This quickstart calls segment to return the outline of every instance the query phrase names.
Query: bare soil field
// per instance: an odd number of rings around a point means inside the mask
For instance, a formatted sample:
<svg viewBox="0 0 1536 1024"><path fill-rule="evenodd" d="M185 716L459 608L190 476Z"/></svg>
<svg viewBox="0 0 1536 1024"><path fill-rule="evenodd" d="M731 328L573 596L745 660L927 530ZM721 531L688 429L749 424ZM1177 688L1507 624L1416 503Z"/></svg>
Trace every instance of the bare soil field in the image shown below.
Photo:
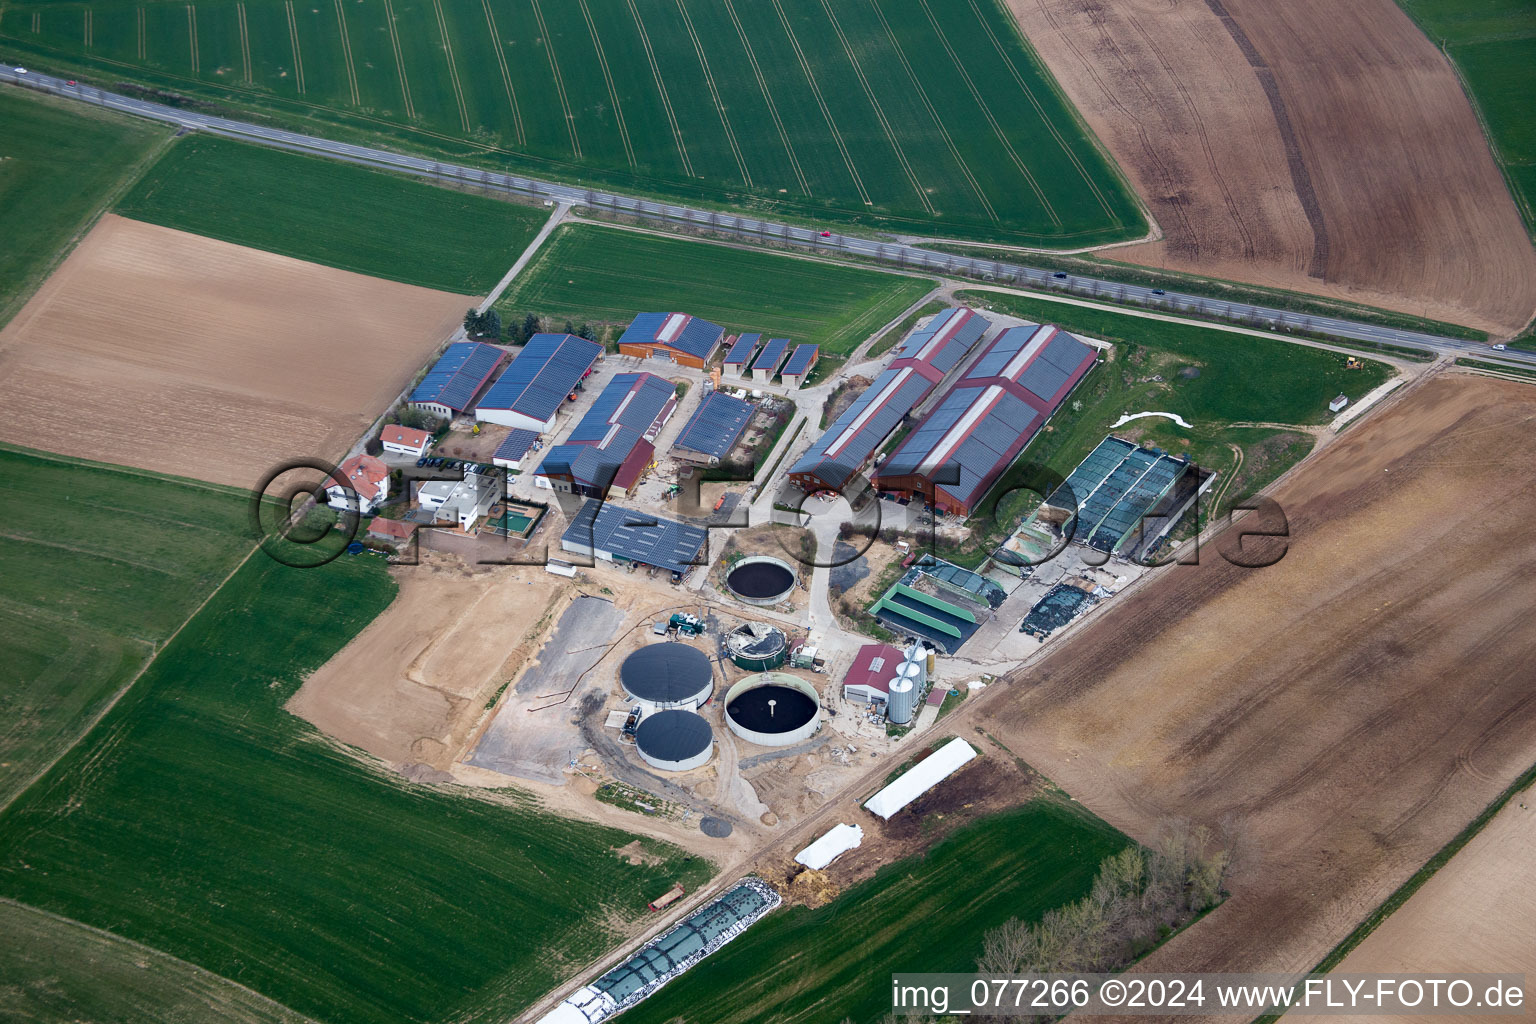
<svg viewBox="0 0 1536 1024"><path fill-rule="evenodd" d="M1536 254L1478 122L1449 63L1392 0L1339 4L1321 0L1007 0L1026 35L1149 206L1163 233L1162 240L1113 250L1114 258L1224 279L1319 294L1474 326L1502 336L1518 332L1536 309Z"/></svg>
<svg viewBox="0 0 1536 1024"><path fill-rule="evenodd" d="M1344 973L1472 972L1526 973L1527 979L1536 975L1536 860L1531 856L1536 840L1536 795L1530 789L1514 797L1497 815L1403 905L1345 958L1336 971ZM1414 1022L1456 1017L1413 1016Z"/></svg>
<svg viewBox="0 0 1536 1024"><path fill-rule="evenodd" d="M400 591L386 611L310 678L290 700L287 709L332 736L394 764L424 764L439 770L449 769L500 686L517 675L536 649L552 608L557 607L561 581L536 567L504 567L473 572L454 556L425 554L422 565L396 570Z"/></svg>
<svg viewBox="0 0 1536 1024"><path fill-rule="evenodd" d="M1528 453L1536 438L1536 389L1512 383L1444 374L1411 386L1373 419L1352 428L1273 491L1289 520L1289 551L1269 569L1239 569L1207 547L1198 566L1170 567L1118 600L1101 618L978 707L974 722L1116 827L1146 841L1170 817L1232 828L1238 840L1228 902L1140 962L1144 970L1291 970L1310 968L1536 758L1536 623L1536 544L1528 530L1536 505Z"/></svg>
<svg viewBox="0 0 1536 1024"><path fill-rule="evenodd" d="M272 466L296 457L338 458L384 408L464 313L465 297L376 279L109 215L90 233L0 335L0 439L61 453L239 486L253 486Z"/></svg>

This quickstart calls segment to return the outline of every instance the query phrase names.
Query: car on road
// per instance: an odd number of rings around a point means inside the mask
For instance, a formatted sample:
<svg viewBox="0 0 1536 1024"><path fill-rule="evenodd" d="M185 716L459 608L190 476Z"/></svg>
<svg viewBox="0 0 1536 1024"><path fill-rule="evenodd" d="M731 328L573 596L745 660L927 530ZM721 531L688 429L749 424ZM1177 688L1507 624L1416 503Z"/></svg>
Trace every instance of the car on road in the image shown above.
<svg viewBox="0 0 1536 1024"><path fill-rule="evenodd" d="M1056 279L1066 279L1068 275L1064 272L1055 272L1052 276Z"/></svg>
<svg viewBox="0 0 1536 1024"><path fill-rule="evenodd" d="M1492 345L1492 349L1495 351L1503 351L1507 350L1507 345L1502 343L1497 343Z"/></svg>
<svg viewBox="0 0 1536 1024"><path fill-rule="evenodd" d="M77 80L68 80L66 84L70 86L77 86Z"/></svg>
<svg viewBox="0 0 1536 1024"><path fill-rule="evenodd" d="M27 70L23 67L18 66L13 68L13 72L17 74L27 74Z"/></svg>
<svg viewBox="0 0 1536 1024"><path fill-rule="evenodd" d="M821 237L831 237L832 233L829 231L823 231L819 233Z"/></svg>
<svg viewBox="0 0 1536 1024"><path fill-rule="evenodd" d="M1165 290L1158 288L1151 289L1151 293L1155 295L1162 296L1166 295Z"/></svg>

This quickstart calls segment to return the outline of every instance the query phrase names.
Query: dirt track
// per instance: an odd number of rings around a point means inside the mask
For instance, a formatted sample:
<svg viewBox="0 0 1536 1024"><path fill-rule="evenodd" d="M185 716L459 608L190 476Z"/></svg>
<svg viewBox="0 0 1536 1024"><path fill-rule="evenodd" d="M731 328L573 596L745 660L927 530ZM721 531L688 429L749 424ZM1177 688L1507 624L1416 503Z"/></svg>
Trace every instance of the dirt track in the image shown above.
<svg viewBox="0 0 1536 1024"><path fill-rule="evenodd" d="M1235 826L1241 842L1226 904L1142 961L1143 970L1289 970L1310 967L1536 758L1536 623L1536 545L1529 533L1536 497L1528 454L1536 438L1536 388L1457 375L1420 384L1377 418L1351 430L1276 490L1290 520L1291 548L1277 566L1240 570L1206 550L1200 566L1172 568L1121 602L983 707L975 722L1114 825L1147 840L1169 816Z"/></svg>
<svg viewBox="0 0 1536 1024"><path fill-rule="evenodd" d="M1307 0L1007 0L1026 35L1142 195L1165 234L1162 241L1113 250L1113 257L1208 276L1321 294L1476 326L1500 335L1514 333L1536 311L1536 253L1451 66L1392 0L1363 0L1350 4Z"/></svg>
<svg viewBox="0 0 1536 1024"><path fill-rule="evenodd" d="M297 457L338 458L381 411L452 328L469 300L451 294L393 283L109 215L90 233L0 335L0 439L61 453L239 486L251 486L278 462Z"/></svg>

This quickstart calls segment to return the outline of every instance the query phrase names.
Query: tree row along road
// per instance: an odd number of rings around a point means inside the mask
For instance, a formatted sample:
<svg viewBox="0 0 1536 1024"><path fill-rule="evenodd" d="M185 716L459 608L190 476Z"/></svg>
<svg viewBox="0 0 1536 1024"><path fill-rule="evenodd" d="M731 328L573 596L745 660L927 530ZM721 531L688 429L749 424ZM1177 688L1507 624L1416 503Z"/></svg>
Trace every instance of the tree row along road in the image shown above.
<svg viewBox="0 0 1536 1024"><path fill-rule="evenodd" d="M1448 355L1473 354L1536 366L1536 354L1515 350L1493 353L1486 343L1240 303L1231 303L1170 291L1158 294L1148 287L1077 275L1059 278L1050 272L1021 265L948 254L898 242L883 242L778 223L458 165L180 109L111 92L32 71L22 73L7 65L0 67L0 81L191 129L367 166L659 221L694 225L719 231L762 238L830 255L844 253L913 270L936 272L1146 306L1164 311L1185 312L1271 328L1298 330L1334 338L1397 345Z"/></svg>

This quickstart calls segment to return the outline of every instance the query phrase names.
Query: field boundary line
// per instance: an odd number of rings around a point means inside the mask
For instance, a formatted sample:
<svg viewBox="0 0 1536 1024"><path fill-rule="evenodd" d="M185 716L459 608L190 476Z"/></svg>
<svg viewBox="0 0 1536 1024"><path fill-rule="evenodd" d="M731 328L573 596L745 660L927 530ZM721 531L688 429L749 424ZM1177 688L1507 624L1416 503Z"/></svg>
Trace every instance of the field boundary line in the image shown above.
<svg viewBox="0 0 1536 1024"><path fill-rule="evenodd" d="M241 983L153 946L148 945L139 941L9 897L0 896L0 904L32 913L51 921L79 929L95 936L123 944L143 954L146 958L157 959L163 962L173 962L189 969L192 973L207 978L217 979L232 987L252 996L261 1003L290 1015L293 1019L317 1024L314 1019L300 1013Z"/></svg>
<svg viewBox="0 0 1536 1024"><path fill-rule="evenodd" d="M1076 153L1072 150L1054 122L1047 114L1043 106L1015 67L975 0L967 0L1001 60L1042 121L1053 138L1076 169L1094 195L1104 213L1112 219L1117 219L1105 196Z"/></svg>
<svg viewBox="0 0 1536 1024"><path fill-rule="evenodd" d="M141 61L147 60L146 25L146 16L143 6L138 6L137 11L137 58Z"/></svg>
<svg viewBox="0 0 1536 1024"><path fill-rule="evenodd" d="M33 12L31 20L31 32L35 35L41 33L41 12Z"/></svg>
<svg viewBox="0 0 1536 1024"><path fill-rule="evenodd" d="M897 41L878 0L868 0L879 19L894 52L916 94L920 99L945 141L946 145L967 181L991 219L995 222L1000 219L956 145L947 128Z"/></svg>
<svg viewBox="0 0 1536 1024"><path fill-rule="evenodd" d="M537 21L565 120L574 157L579 160L582 156L575 120L554 48L553 41L545 20L538 0L530 0L530 5Z"/></svg>
<svg viewBox="0 0 1536 1024"><path fill-rule="evenodd" d="M292 0L285 0L285 9L290 38L295 70L297 91L302 96L306 91L299 38Z"/></svg>
<svg viewBox="0 0 1536 1024"><path fill-rule="evenodd" d="M600 68L613 106L616 123L628 163L632 169L637 165L629 133L606 54L590 11L588 0L577 0L594 46Z"/></svg>
<svg viewBox="0 0 1536 1024"><path fill-rule="evenodd" d="M486 19L491 44L503 82L507 98L513 117L514 130L518 145L525 145L526 141L522 119L509 69L489 0L481 0L482 6Z"/></svg>
<svg viewBox="0 0 1536 1024"><path fill-rule="evenodd" d="M873 205L869 195L855 166L845 141L832 115L813 72L779 0L771 1L815 98L857 191L865 205Z"/></svg>
<svg viewBox="0 0 1536 1024"><path fill-rule="evenodd" d="M224 587L233 577L262 547L256 542L229 572L164 640L152 647L152 654L145 662L102 706L85 724L74 740L62 749L0 804L0 818L23 796L41 781L96 728L157 660L159 656Z"/></svg>
<svg viewBox="0 0 1536 1024"><path fill-rule="evenodd" d="M716 109L729 145L745 185L751 189L753 182L711 71L703 44L694 26L685 4L684 0L676 0L677 7L700 62L706 85Z"/></svg>
<svg viewBox="0 0 1536 1024"><path fill-rule="evenodd" d="M245 3L241 2L236 4L239 41L241 52L243 72L243 79L248 85L253 84L252 61L250 51L248 26Z"/></svg>
<svg viewBox="0 0 1536 1024"><path fill-rule="evenodd" d="M853 69L897 160L924 209L932 216L936 210L910 164L902 147L896 138L890 123L855 54L828 0L821 0L821 5L829 20L836 36Z"/></svg>
<svg viewBox="0 0 1536 1024"><path fill-rule="evenodd" d="M94 49L93 38L93 33L92 10L86 7L83 12L83 37L84 47L88 50Z"/></svg>
<svg viewBox="0 0 1536 1024"><path fill-rule="evenodd" d="M723 0L724 7L737 32L753 73L780 138L783 143L793 171L803 193L807 196L813 195L766 81L748 36L744 29L734 6L733 0Z"/></svg>
<svg viewBox="0 0 1536 1024"><path fill-rule="evenodd" d="M186 5L189 33L189 45L192 74L200 77L200 59L195 4L189 3Z"/></svg>
<svg viewBox="0 0 1536 1024"><path fill-rule="evenodd" d="M385 20L397 68L406 118L414 121L416 117L414 106L411 96L408 79L395 21L391 0L384 0Z"/></svg>
<svg viewBox="0 0 1536 1024"><path fill-rule="evenodd" d="M346 24L342 0L335 0L335 8L337 16L346 73L353 105L360 105L360 97L350 43L349 31Z"/></svg>
<svg viewBox="0 0 1536 1024"><path fill-rule="evenodd" d="M433 0L434 11L439 27L442 39L442 46L445 56L451 84L459 111L463 131L467 134L471 130L466 104L447 23L440 0Z"/></svg>
<svg viewBox="0 0 1536 1024"><path fill-rule="evenodd" d="M175 133L167 133L153 146L107 190L100 203L86 213L69 236L30 283L6 305L0 305L0 328L6 326L21 311L47 279L51 277L108 210L112 208L164 155L175 140ZM0 444L0 448L35 454L55 455L8 444Z"/></svg>
<svg viewBox="0 0 1536 1024"><path fill-rule="evenodd" d="M1063 223L1039 184L1012 146L968 71L943 32L927 0L918 0L937 38L962 78L976 103L1012 162L1027 182L1053 223L1059 227Z"/></svg>
<svg viewBox="0 0 1536 1024"><path fill-rule="evenodd" d="M680 129L666 86L654 53L654 49L638 9L634 0L627 0L627 5L633 18L662 103L663 109L679 153L684 171L690 177L696 177Z"/></svg>

